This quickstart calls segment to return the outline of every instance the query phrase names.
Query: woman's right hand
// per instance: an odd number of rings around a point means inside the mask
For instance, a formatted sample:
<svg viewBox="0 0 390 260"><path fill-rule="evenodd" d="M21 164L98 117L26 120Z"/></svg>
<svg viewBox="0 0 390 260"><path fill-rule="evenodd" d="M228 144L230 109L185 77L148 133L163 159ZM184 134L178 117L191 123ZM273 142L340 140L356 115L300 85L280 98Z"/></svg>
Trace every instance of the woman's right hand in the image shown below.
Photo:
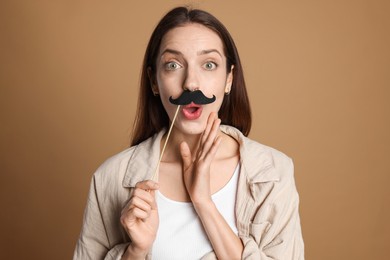
<svg viewBox="0 0 390 260"><path fill-rule="evenodd" d="M122 259L144 259L151 248L156 237L159 221L157 206L155 198L155 192L159 187L157 183L150 180L148 180L137 183L131 198L121 212L121 223L132 241L124 254Z"/></svg>

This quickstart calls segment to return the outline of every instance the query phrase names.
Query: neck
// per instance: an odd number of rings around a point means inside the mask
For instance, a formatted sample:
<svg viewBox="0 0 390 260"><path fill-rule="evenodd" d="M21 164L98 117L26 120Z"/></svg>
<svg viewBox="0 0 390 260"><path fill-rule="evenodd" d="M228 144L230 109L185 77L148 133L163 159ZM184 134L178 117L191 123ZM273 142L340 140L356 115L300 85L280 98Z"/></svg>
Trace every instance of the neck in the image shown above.
<svg viewBox="0 0 390 260"><path fill-rule="evenodd" d="M193 155L196 154L200 137L201 137L201 134L185 134L173 127L172 131L170 136L163 156L162 161L167 162L181 162L181 157L179 148L181 143L184 141L187 143ZM162 139L161 142L161 148L162 148L164 144L167 137L167 132Z"/></svg>

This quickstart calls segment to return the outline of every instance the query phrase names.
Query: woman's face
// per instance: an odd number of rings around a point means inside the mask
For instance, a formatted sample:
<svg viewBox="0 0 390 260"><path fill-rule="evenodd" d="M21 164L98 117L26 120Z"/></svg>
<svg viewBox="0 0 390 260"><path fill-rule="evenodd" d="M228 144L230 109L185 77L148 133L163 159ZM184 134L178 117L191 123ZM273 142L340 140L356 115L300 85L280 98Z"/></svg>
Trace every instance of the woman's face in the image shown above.
<svg viewBox="0 0 390 260"><path fill-rule="evenodd" d="M218 35L213 31L202 25L196 23L192 23L181 27L177 27L167 32L164 36L161 43L156 63L156 75L153 87L155 92L159 92L164 108L172 122L177 106L169 102L170 96L175 99L181 95L184 90L201 90L205 96L211 98L214 94L216 98L215 102L205 105L196 105L192 104L181 107L175 122L176 129L181 131L185 134L199 134L205 130L207 119L211 112L218 112L223 100L225 92L229 92L233 80L232 69L228 74L226 68L226 59L222 42Z"/></svg>

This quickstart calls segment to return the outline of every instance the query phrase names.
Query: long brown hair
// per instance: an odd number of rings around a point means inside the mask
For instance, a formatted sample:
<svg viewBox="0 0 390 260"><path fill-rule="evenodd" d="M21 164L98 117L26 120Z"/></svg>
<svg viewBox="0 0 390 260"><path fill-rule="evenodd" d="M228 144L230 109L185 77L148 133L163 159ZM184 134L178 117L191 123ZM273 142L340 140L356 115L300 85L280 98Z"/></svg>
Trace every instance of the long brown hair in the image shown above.
<svg viewBox="0 0 390 260"><path fill-rule="evenodd" d="M218 114L223 124L234 126L238 129L246 136L248 135L251 127L251 112L241 64L237 49L232 38L224 25L211 14L201 10L182 7L177 7L168 12L160 21L153 32L150 39L145 53L142 70L140 85L140 89L136 117L134 123L133 135L131 145L135 145L140 143L169 125L169 118L163 106L159 96L154 96L152 90L152 85L148 73L150 73L151 77L155 77L156 71L156 62L162 38L171 29L190 23L197 23L207 27L217 33L223 42L225 54L227 58L226 68L229 73L233 64L233 80L230 94L225 96Z"/></svg>

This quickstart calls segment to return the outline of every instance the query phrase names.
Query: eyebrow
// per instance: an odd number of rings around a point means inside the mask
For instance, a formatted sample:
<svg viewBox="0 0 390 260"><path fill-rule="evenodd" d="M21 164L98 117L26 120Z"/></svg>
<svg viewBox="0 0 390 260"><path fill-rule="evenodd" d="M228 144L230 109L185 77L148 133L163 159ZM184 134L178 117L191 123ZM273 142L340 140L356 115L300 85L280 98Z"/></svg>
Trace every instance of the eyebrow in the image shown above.
<svg viewBox="0 0 390 260"><path fill-rule="evenodd" d="M198 53L198 55L203 55L215 52L216 53L222 58L222 54L216 49L210 49L206 50L203 50Z"/></svg>
<svg viewBox="0 0 390 260"><path fill-rule="evenodd" d="M206 49L208 50L203 50L198 52L197 54L200 55L205 55L210 53L214 53L214 52L218 54L218 55L222 57L221 58L223 57L221 53L216 49ZM167 48L169 49L166 49L162 52L160 56L164 55L165 53L169 53L182 56L184 55L179 51L171 49Z"/></svg>
<svg viewBox="0 0 390 260"><path fill-rule="evenodd" d="M164 55L165 53L169 53L173 54L180 55L182 56L183 54L179 51L171 49L165 49L161 54L160 56Z"/></svg>

